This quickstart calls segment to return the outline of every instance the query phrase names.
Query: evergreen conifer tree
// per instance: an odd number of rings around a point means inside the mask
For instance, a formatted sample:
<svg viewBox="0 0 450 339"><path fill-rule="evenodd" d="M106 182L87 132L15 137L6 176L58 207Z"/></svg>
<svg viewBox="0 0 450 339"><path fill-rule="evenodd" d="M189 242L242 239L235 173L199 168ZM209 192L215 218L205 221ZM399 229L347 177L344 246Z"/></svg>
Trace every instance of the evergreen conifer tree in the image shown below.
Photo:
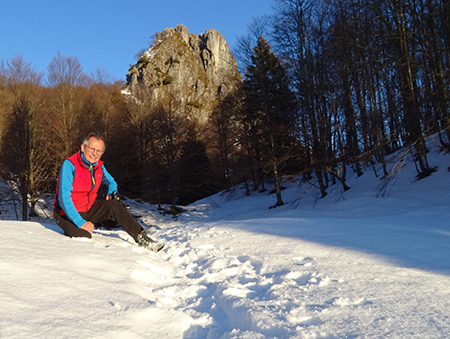
<svg viewBox="0 0 450 339"><path fill-rule="evenodd" d="M295 98L291 90L288 76L278 57L271 51L271 47L261 35L255 48L251 63L247 68L244 84L247 105L246 110L247 117L253 121L252 127L256 130L251 134L256 137L253 141L257 149L261 150L263 168L265 172L272 171L274 182L274 188L277 198L276 207L284 204L281 196L280 177L280 167L291 155L289 147L292 143L293 135L292 131L297 119Z"/></svg>
<svg viewBox="0 0 450 339"><path fill-rule="evenodd" d="M178 165L180 176L180 180L178 188L178 202L182 205L187 205L207 196L211 195L215 193L211 165L206 153L206 147L204 143L197 139L193 139L188 141L183 149Z"/></svg>

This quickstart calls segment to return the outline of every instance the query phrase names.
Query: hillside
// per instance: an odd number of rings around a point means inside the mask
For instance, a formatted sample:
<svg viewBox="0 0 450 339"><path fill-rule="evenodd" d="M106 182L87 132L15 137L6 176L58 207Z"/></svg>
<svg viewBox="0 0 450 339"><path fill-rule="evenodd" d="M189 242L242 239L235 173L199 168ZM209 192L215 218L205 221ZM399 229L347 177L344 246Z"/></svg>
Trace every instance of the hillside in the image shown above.
<svg viewBox="0 0 450 339"><path fill-rule="evenodd" d="M344 192L338 184L330 187L328 195L321 200L313 182L303 183L299 179L284 182L283 198L287 205L269 210L275 198L266 192L246 195L243 187L218 194L186 207L186 212L177 218L161 215L154 206L133 200L126 201L152 234L167 245L161 253L150 253L135 246L122 230L96 230L92 240L75 240L64 237L48 216L51 196L47 196L47 204L39 204L41 217L29 222L14 221L15 214L5 200L1 204L0 269L0 338L6 338L207 338L446 338L450 337L449 313L450 257L449 239L450 235L450 154L439 153L431 140L429 144L429 163L439 169L431 177L416 181L414 164L408 155L400 173L385 185L369 168L360 178L349 171L349 190ZM393 158L390 169L398 158Z"/></svg>

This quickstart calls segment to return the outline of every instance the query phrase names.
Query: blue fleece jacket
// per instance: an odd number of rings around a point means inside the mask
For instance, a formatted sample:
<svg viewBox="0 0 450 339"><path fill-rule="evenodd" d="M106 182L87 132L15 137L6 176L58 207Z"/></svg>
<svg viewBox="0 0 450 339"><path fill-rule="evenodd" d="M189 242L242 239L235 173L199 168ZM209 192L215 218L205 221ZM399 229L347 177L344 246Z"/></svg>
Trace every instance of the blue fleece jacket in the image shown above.
<svg viewBox="0 0 450 339"><path fill-rule="evenodd" d="M67 217L79 228L86 222L77 211L71 198L71 194L73 189L73 183L75 171L75 167L70 160L66 159L63 163L60 169L59 176L58 199L59 204L64 211ZM102 163L101 168L103 173L102 180L102 185L108 186L108 194L110 194L117 190L117 184ZM83 153L81 153L82 161L88 170L91 166L91 164L86 160ZM95 166L97 163L92 165Z"/></svg>

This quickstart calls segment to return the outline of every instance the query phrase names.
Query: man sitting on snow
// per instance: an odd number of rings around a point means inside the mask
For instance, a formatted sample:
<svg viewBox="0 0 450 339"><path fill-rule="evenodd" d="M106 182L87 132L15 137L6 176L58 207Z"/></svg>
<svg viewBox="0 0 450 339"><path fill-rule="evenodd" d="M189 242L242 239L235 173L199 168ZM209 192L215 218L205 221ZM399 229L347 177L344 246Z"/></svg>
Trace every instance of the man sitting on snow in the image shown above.
<svg viewBox="0 0 450 339"><path fill-rule="evenodd" d="M107 171L100 159L105 150L105 141L99 134L90 133L84 140L79 151L64 161L59 171L54 206L53 215L57 223L63 230L65 234L71 237L82 237L91 238L95 223L114 218L118 223L138 244L156 252L162 249L163 245L155 241L148 236L143 228L118 199L117 194L117 185L114 179ZM97 200L98 190L103 183L108 189L106 200Z"/></svg>

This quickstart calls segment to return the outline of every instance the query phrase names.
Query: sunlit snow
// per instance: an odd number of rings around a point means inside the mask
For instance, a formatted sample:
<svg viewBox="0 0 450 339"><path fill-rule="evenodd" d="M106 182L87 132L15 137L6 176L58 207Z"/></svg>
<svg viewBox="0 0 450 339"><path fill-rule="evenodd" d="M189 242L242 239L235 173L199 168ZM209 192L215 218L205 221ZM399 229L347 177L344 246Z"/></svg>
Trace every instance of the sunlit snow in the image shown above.
<svg viewBox="0 0 450 339"><path fill-rule="evenodd" d="M410 156L398 176L385 187L369 165L359 178L348 168L349 191L344 192L338 183L329 187L327 196L321 200L314 182L304 183L299 178L285 181L283 195L285 206L269 209L277 200L267 192L253 192L246 197L244 186L203 200L185 208L186 212L177 218L161 215L154 205L125 200L144 225L151 225L147 231L167 246L162 252L152 253L136 246L124 231L97 229L91 241L66 238L50 217L51 195L38 205L40 217L28 222L17 221L11 202L4 198L0 208L0 338L127 338L224 338L450 338L450 154L439 153L432 140L428 157L431 166L438 166L438 171L420 181L415 180L416 170ZM388 169L399 159L393 158Z"/></svg>

